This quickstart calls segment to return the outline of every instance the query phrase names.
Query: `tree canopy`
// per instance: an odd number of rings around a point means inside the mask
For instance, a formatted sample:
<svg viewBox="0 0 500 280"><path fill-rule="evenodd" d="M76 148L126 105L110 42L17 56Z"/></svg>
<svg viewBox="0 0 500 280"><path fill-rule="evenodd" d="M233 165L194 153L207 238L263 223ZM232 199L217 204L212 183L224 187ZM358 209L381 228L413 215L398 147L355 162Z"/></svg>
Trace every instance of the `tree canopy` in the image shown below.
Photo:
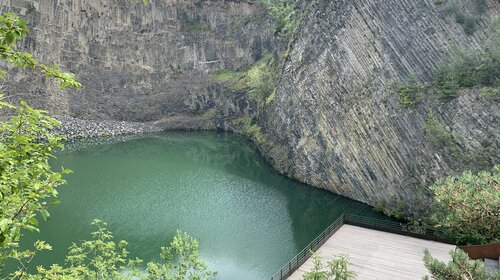
<svg viewBox="0 0 500 280"><path fill-rule="evenodd" d="M479 244L500 241L500 226L499 222L500 212L500 165L496 165L491 172L485 171L474 174L470 171L464 172L460 177L449 177L439 180L430 187L434 198L434 206L431 211L429 219L431 224L443 231L448 237L454 240L458 243Z"/></svg>

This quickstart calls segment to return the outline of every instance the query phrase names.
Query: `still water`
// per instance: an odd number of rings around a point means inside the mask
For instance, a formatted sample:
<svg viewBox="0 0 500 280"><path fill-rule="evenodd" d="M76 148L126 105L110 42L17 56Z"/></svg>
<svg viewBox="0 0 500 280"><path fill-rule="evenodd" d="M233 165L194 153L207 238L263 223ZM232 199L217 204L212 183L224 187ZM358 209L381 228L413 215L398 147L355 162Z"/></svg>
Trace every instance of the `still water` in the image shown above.
<svg viewBox="0 0 500 280"><path fill-rule="evenodd" d="M48 242L54 247L54 251L40 255L37 264L63 263L65 253L71 242L89 238L89 233L94 229L90 224L94 217L106 221L117 239L127 239L132 257L136 256L146 261L158 259L160 247L168 244L176 229L184 230L199 240L201 256L212 269L218 271L218 279L267 279L344 212L367 216L382 217L368 206L294 181L278 174L262 158L252 144L239 135L211 132L169 132L90 146L85 142L76 143L77 148L60 153L58 163L75 172L68 176L68 185L60 188L60 204L51 207L51 220L41 224L41 233L34 237Z"/></svg>

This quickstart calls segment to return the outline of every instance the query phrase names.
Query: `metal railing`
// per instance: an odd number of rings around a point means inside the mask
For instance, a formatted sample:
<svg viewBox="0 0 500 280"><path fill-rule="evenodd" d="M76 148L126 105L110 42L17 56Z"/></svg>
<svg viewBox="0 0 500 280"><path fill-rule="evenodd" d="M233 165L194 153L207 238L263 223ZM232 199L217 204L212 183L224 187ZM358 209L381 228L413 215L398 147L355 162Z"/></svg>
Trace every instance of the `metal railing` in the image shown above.
<svg viewBox="0 0 500 280"><path fill-rule="evenodd" d="M444 236L440 231L431 229L413 229L405 224L393 221L376 219L374 218L358 216L356 215L346 214L344 219L344 223L347 224L391 233L413 237L420 239L435 241L448 244L454 244L451 240L444 238L438 236Z"/></svg>
<svg viewBox="0 0 500 280"><path fill-rule="evenodd" d="M310 243L284 266L271 277L271 280L280 280L290 276L294 272L304 263L308 260L311 255L311 252L315 252L320 247L339 229L344 225L344 219L345 215L343 214L334 222L317 237Z"/></svg>
<svg viewBox="0 0 500 280"><path fill-rule="evenodd" d="M316 251L336 232L345 224L357 226L396 234L409 236L421 239L436 241L449 244L453 244L450 240L436 236L438 232L433 230L426 230L423 232L415 232L408 229L407 225L393 221L384 220L348 214L343 214L301 251L269 279L274 280L280 280L285 279L291 275L303 264L308 260L312 253Z"/></svg>

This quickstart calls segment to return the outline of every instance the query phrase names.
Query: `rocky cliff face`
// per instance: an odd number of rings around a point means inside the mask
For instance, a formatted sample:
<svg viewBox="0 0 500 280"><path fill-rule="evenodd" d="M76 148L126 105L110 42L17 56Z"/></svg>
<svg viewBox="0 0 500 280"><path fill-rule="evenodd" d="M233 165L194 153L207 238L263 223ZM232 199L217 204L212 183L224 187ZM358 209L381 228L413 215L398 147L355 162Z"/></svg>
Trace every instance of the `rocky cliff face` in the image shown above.
<svg viewBox="0 0 500 280"><path fill-rule="evenodd" d="M17 98L23 98L56 114L69 115L80 118L136 121L154 123L166 128L209 128L238 129L233 125L236 118L245 117L257 123L260 136L252 135L266 158L281 172L302 181L373 205L383 200L416 199L419 185L426 185L442 176L456 173L468 168L476 168L479 161L485 166L499 162L499 103L480 97L476 89L463 91L457 99L443 103L431 95L414 108L402 107L392 87L414 76L423 81L430 81L435 67L452 54L455 45L462 49L480 49L489 34L488 28L492 14L500 13L500 6L497 0L487 0L485 12L477 15L478 30L472 35L465 34L463 28L433 0L330 0L298 1L298 7L304 11L299 33L295 36L281 70L276 74L277 90L275 100L266 106L259 106L244 93L234 93L216 81L213 74L220 69L242 70L248 68L268 52L282 53L284 43L272 34L271 22L266 15L265 9L254 1L204 1L158 0L147 6L134 4L132 0L25 1L13 0L14 7L27 13L33 28L25 47L44 61L59 63L64 70L74 72L86 88L78 92L62 92L50 82L40 77L35 80L24 74L14 75ZM456 140L457 149L450 151L449 147L436 147L424 128L429 110ZM461 0L466 10L476 0Z"/></svg>
<svg viewBox="0 0 500 280"><path fill-rule="evenodd" d="M21 97L57 115L69 115L80 118L100 120L104 119L130 121L157 122L169 128L213 128L212 118L215 114L216 103L222 102L224 108L234 107L230 114L250 113L244 97L225 92L213 78L213 71L224 68L237 69L244 68L260 59L263 54L273 49L272 34L262 6L245 1L205 1L201 4L195 4L202 1L169 0L153 1L148 5L138 4L131 0L104 0L62 1L40 0L33 1L13 0L13 7L26 15L30 22L31 32L23 47L36 55L41 61L59 64L63 70L75 73L84 88L78 91L60 91L54 83L40 79L33 81L29 75L16 75L16 90Z"/></svg>
<svg viewBox="0 0 500 280"><path fill-rule="evenodd" d="M425 186L442 176L456 173L466 168L477 168L479 157L489 165L499 161L499 103L481 98L476 90L462 92L456 100L444 103L431 96L414 108L406 108L400 105L398 94L391 90L392 85L406 82L412 74L424 81L430 80L436 67L452 54L455 45L462 49L479 49L488 34L487 28L492 14L498 14L500 7L497 1L487 1L487 10L479 22L480 28L472 35L467 35L453 17L443 13L444 5L436 5L434 0L341 1L318 0L313 12L304 19L300 34L296 38L289 59L284 67L276 101L267 110L261 124L267 137L264 153L278 170L305 182L373 205L380 201L404 199L413 200L417 198L416 186ZM432 110L437 120L445 126L447 131L457 139L458 152L453 157L447 147L437 148L431 144L432 136L424 130L428 110Z"/></svg>

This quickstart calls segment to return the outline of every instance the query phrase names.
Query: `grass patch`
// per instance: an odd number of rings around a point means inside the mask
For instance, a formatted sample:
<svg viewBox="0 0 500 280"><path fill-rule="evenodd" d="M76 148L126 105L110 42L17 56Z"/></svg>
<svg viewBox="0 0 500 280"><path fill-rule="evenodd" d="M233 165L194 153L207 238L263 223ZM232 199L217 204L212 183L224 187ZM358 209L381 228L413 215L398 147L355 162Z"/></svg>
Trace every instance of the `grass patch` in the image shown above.
<svg viewBox="0 0 500 280"><path fill-rule="evenodd" d="M500 88L496 87L497 88L489 87L483 87L480 91L480 96L481 96L489 100L498 101L500 101Z"/></svg>
<svg viewBox="0 0 500 280"><path fill-rule="evenodd" d="M260 107L269 104L274 100L275 96L276 87L273 74L276 66L275 59L272 55L268 54L245 71L233 71L226 69L218 70L215 74L216 79L224 83L232 90L236 92L245 92L251 96L258 104Z"/></svg>
<svg viewBox="0 0 500 280"><path fill-rule="evenodd" d="M235 121L231 122L236 126L239 127L240 131L246 135L248 137L254 140L257 144L261 145L265 143L266 138L262 132L261 128L257 123L257 121L246 116L233 120Z"/></svg>

